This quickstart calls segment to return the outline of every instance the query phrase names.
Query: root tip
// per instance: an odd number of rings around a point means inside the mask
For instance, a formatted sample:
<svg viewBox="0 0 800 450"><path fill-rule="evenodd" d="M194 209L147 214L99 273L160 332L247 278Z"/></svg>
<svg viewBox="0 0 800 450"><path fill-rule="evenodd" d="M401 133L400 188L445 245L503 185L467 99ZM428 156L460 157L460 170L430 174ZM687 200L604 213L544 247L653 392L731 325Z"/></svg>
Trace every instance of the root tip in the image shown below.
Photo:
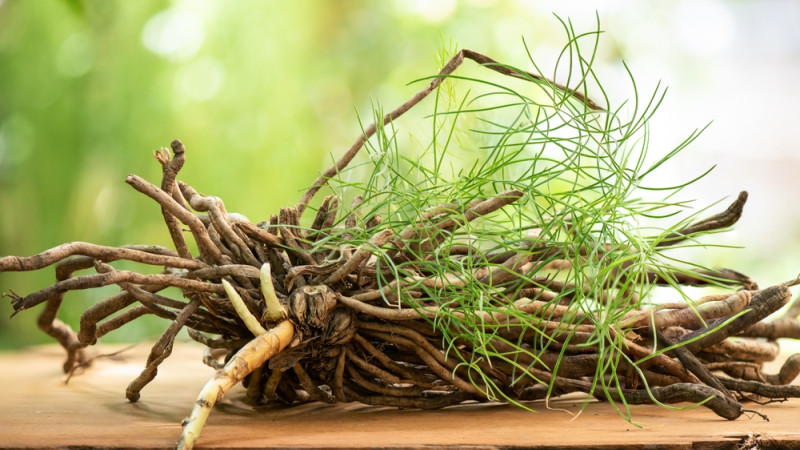
<svg viewBox="0 0 800 450"><path fill-rule="evenodd" d="M175 154L184 153L185 151L185 147L183 143L178 139L174 139L171 143L171 147L173 151Z"/></svg>

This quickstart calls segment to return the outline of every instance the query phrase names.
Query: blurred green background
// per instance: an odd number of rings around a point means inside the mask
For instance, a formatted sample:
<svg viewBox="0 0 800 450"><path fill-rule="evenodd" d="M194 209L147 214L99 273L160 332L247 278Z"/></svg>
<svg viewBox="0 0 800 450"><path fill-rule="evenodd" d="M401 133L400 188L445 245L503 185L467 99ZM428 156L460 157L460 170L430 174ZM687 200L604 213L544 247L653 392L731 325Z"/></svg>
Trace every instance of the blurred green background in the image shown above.
<svg viewBox="0 0 800 450"><path fill-rule="evenodd" d="M579 30L592 31L597 14L605 33L599 60L601 71L627 85L619 60L624 57L649 91L662 78L674 90L654 125L666 149L714 118L718 125L697 142L698 152L675 163L674 173L693 172L719 162L715 177L699 188L697 198L715 200L744 188L761 193L761 202L791 188L774 177L774 171L798 169L796 152L784 152L792 132L777 108L789 108L799 98L797 84L782 83L797 75L800 44L795 31L796 8L786 1L681 1L649 2L611 1L606 3L493 0L300 1L220 1L0 0L0 255L30 255L68 241L84 241L113 246L134 243L171 245L157 205L128 187L123 180L131 172L157 183L161 170L151 153L178 137L186 144L188 161L179 177L204 193L222 197L229 211L241 212L255 222L298 200L303 190L359 134L358 116L368 120L375 101L391 109L419 89L406 83L437 72L436 54L452 42L512 64L526 65L522 37L547 66L564 43L561 26L551 13L574 20ZM744 261L757 268L776 261L770 245L785 251L797 248L798 212L782 211L781 219L769 224L755 221L729 239L738 245L758 231L767 235L758 252L734 258L723 252L726 267ZM11 304L0 300L0 349L51 341L35 328L36 310L9 319ZM51 284L54 276L52 268L36 273L0 273L0 291L26 294ZM110 288L67 295L61 317L75 328L81 311L117 290ZM134 322L103 339L107 342L156 338L166 325L157 318ZM800 267L783 260L784 272L765 271L779 281L786 270L793 276ZM763 150L756 158L749 136L753 134ZM764 92L770 82L781 84L781 92ZM762 203L762 214L774 211L775 205ZM775 235L787 235L790 241L775 242ZM752 110L769 110L766 120ZM751 82L754 69L760 87ZM730 112L738 106L748 114Z"/></svg>

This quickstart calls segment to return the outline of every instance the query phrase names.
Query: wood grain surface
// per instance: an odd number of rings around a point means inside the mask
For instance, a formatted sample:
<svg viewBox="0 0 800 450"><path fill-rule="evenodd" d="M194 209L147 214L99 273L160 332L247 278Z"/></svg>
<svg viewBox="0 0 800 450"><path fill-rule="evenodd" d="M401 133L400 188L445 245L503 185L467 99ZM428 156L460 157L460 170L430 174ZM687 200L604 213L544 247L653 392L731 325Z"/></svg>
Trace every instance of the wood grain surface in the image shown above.
<svg viewBox="0 0 800 450"><path fill-rule="evenodd" d="M306 404L295 406L271 406L255 409L243 402L244 391L237 387L216 407L197 444L197 448L543 448L743 448L744 443L800 448L800 399L764 406L746 405L769 415L769 423L758 417L743 416L735 421L723 420L704 408L674 411L654 406L631 406L635 426L620 417L612 405L591 401L581 413L580 408L585 398L581 396L529 404L537 413L502 404L470 404L433 411L405 410L349 404L341 405ZM214 371L200 363L201 348L191 343L179 343L160 369L157 378L142 391L142 399L132 404L123 397L126 386L141 370L150 346L141 344L115 357L98 358L90 368L68 380L60 371L63 353L57 346L37 347L18 352L0 354L0 448L172 448L181 432L180 421L189 414L197 393ZM97 352L101 354L120 350L119 346L103 346Z"/></svg>

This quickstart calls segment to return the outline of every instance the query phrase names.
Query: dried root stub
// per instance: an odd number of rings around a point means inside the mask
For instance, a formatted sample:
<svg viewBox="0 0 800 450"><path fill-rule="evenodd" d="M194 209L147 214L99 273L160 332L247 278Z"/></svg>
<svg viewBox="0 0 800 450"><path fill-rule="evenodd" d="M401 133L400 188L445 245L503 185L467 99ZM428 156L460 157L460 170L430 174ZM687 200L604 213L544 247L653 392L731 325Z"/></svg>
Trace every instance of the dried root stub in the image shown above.
<svg viewBox="0 0 800 450"><path fill-rule="evenodd" d="M432 410L465 402L507 401L522 402L581 391L610 402L655 403L699 402L726 420L738 418L751 398L781 399L800 396L800 386L789 385L800 371L800 356L791 356L777 374L762 373L763 363L778 357L777 337L800 337L796 306L778 321L763 321L790 301L790 282L761 289L751 278L732 270L649 270L637 262L640 248L574 239L579 222L573 212L561 235L543 232L546 217L510 245L476 240L478 226L521 213L516 204L535 201L533 191L520 184L487 194L469 193L448 203L426 205L404 222L383 219L358 196L350 209L340 206L343 200L331 194L318 205L309 226L300 221L316 192L347 165L372 135L425 98L467 57L499 73L547 86L590 112L601 109L584 95L531 74L504 66L482 55L463 49L412 99L365 130L345 156L313 184L296 207L284 208L268 221L256 224L227 212L221 199L203 195L176 178L187 154L180 140L155 155L164 169L160 187L131 174L125 182L158 203L176 249L142 245L113 248L81 242L68 243L31 257L0 257L0 271L32 271L55 265L56 284L25 296L9 293L15 313L45 303L37 325L66 348L65 372L88 360L83 350L108 333L148 313L171 321L153 347L141 374L131 382L125 395L135 402L169 354L180 328L208 348L202 360L218 371L202 391L184 428L179 447L191 449L213 405L233 386L242 381L251 402L350 402ZM743 191L725 212L678 227L648 245L660 252L704 232L729 227L739 219L748 195ZM56 317L65 292L115 284L121 291L86 310L77 333ZM727 293L674 303L641 303L636 286L710 285L730 287ZM116 269L111 264L119 259L159 268L155 274ZM604 279L569 277L588 264L604 269ZM158 294L170 285L182 291L185 301ZM191 234L199 253L191 254L184 235ZM75 274L89 268L95 273Z"/></svg>

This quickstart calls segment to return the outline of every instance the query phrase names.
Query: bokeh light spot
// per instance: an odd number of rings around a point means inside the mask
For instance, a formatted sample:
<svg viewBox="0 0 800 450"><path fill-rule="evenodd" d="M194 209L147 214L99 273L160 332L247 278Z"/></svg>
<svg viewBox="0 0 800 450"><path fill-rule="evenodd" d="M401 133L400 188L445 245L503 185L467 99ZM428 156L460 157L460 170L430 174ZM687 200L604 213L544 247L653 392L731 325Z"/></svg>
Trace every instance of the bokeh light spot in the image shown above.
<svg viewBox="0 0 800 450"><path fill-rule="evenodd" d="M205 34L202 20L191 10L175 7L158 13L149 19L143 28L142 37L142 42L146 48L154 53L172 61L181 61L189 59L195 55L202 46Z"/></svg>
<svg viewBox="0 0 800 450"><path fill-rule="evenodd" d="M70 77L77 77L83 75L89 71L94 63L95 57L95 52L93 46L93 37L85 31L81 31L73 34L64 40L58 50L56 61L56 66L60 74Z"/></svg>
<svg viewBox="0 0 800 450"><path fill-rule="evenodd" d="M30 157L34 144L36 132L32 123L25 117L18 113L13 115L0 125L0 163L7 166L7 168L12 169L22 164Z"/></svg>
<svg viewBox="0 0 800 450"><path fill-rule="evenodd" d="M438 0L434 1L424 0L403 0L396 3L401 11L412 14L429 23L439 23L444 21L452 16L456 10L458 5L456 0Z"/></svg>
<svg viewBox="0 0 800 450"><path fill-rule="evenodd" d="M182 94L191 99L200 102L206 101L215 97L224 83L225 77L225 69L221 62L215 58L211 57L203 57L182 68L176 75L176 84Z"/></svg>
<svg viewBox="0 0 800 450"><path fill-rule="evenodd" d="M712 56L721 53L729 48L733 42L736 28L733 15L726 5L718 0L683 0L674 12L672 23L673 31L679 44L690 54L700 57Z"/></svg>

